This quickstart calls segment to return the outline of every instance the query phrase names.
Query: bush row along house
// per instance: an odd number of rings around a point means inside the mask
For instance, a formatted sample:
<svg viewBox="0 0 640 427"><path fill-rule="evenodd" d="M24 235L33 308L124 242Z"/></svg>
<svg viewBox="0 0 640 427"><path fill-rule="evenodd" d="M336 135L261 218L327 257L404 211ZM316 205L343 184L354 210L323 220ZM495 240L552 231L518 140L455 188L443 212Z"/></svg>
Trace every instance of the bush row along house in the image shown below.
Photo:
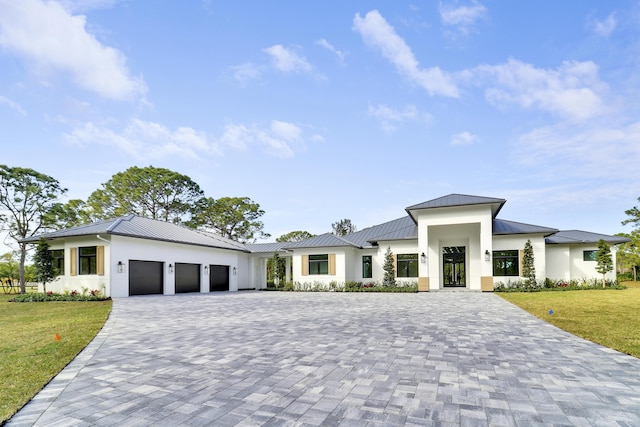
<svg viewBox="0 0 640 427"><path fill-rule="evenodd" d="M49 242L59 274L58 279L46 287L54 292L98 290L111 297L124 297L136 295L226 291L266 288L266 263L276 252L286 260L286 281L326 285L332 283L343 284L348 281L382 282L384 258L388 248L394 253L395 270L398 282L417 283L419 291L433 291L450 288L475 291L493 291L495 283L515 281L521 278L523 249L528 239L532 242L537 277L565 281L597 278L595 255L598 241L602 238L611 245L614 256L617 244L629 241L625 238L577 230L562 231L552 228L504 220L496 217L507 200L497 198L452 194L405 208L405 216L343 236L327 233L300 242L244 244L209 233L186 228L178 225L132 215L44 234L26 240L35 244L41 236ZM615 267L606 278L615 279Z"/></svg>

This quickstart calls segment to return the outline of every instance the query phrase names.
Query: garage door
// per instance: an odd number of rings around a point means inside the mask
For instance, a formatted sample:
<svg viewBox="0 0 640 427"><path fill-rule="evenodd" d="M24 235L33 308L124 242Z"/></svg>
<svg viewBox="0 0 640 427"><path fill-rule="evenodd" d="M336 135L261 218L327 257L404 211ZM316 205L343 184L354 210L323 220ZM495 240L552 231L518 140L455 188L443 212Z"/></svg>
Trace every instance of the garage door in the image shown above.
<svg viewBox="0 0 640 427"><path fill-rule="evenodd" d="M146 261L141 261L129 260L129 295L163 294L163 269L164 265L162 262Z"/></svg>
<svg viewBox="0 0 640 427"><path fill-rule="evenodd" d="M175 292L177 293L200 292L200 264L179 263L175 263Z"/></svg>
<svg viewBox="0 0 640 427"><path fill-rule="evenodd" d="M210 292L219 291L229 291L229 266L221 265L209 265L209 274Z"/></svg>

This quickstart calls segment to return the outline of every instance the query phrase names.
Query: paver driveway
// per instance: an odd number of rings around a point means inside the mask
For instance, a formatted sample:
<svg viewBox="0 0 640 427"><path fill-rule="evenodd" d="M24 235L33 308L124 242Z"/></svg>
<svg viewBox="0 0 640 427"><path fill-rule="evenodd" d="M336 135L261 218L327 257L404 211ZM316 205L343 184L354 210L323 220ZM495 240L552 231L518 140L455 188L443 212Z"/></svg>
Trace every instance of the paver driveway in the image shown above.
<svg viewBox="0 0 640 427"><path fill-rule="evenodd" d="M427 425L513 426L518 425L640 426L640 360L582 340L541 321L492 294L468 293L376 294L242 292L232 293L142 297L115 300L112 313L105 327L87 349L11 420L9 425L113 425L128 426L147 425L228 426L235 425L364 426Z"/></svg>

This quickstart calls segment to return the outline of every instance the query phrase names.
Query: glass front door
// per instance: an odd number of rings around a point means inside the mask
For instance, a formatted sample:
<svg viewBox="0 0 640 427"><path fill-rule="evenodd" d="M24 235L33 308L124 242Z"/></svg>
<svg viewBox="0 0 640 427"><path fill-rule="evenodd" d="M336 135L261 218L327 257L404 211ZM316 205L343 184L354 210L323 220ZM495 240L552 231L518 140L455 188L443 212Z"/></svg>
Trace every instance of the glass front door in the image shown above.
<svg viewBox="0 0 640 427"><path fill-rule="evenodd" d="M444 287L466 287L465 258L465 246L460 246L458 247L443 247L443 283Z"/></svg>

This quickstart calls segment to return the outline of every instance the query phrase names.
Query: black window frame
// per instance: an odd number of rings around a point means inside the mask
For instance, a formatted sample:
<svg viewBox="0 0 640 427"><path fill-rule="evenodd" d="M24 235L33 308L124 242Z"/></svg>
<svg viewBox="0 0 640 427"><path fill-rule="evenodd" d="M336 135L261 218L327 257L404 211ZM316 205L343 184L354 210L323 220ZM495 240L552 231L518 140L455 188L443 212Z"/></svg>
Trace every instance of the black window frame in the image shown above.
<svg viewBox="0 0 640 427"><path fill-rule="evenodd" d="M419 261L418 253L412 253L408 254L396 254L396 277L401 278L417 278L419 275Z"/></svg>
<svg viewBox="0 0 640 427"><path fill-rule="evenodd" d="M87 247L78 247L78 265L79 263L78 274L81 275L97 275L97 246L91 246ZM93 253L89 252L93 249Z"/></svg>
<svg viewBox="0 0 640 427"><path fill-rule="evenodd" d="M59 276L64 275L65 273L64 263L65 257L64 255L65 251L64 249L51 249L52 264L56 275Z"/></svg>
<svg viewBox="0 0 640 427"><path fill-rule="evenodd" d="M583 253L583 261L588 262L596 262L597 260L597 250L584 250Z"/></svg>
<svg viewBox="0 0 640 427"><path fill-rule="evenodd" d="M365 279L370 279L373 277L372 264L372 256L370 255L363 255L362 258L362 278Z"/></svg>
<svg viewBox="0 0 640 427"><path fill-rule="evenodd" d="M309 275L329 275L329 254L316 254L314 255L309 255L308 260L308 269Z"/></svg>
<svg viewBox="0 0 640 427"><path fill-rule="evenodd" d="M498 251L493 251L493 275L501 277L519 277L520 273L519 250L500 250ZM512 264L508 264L511 260Z"/></svg>

